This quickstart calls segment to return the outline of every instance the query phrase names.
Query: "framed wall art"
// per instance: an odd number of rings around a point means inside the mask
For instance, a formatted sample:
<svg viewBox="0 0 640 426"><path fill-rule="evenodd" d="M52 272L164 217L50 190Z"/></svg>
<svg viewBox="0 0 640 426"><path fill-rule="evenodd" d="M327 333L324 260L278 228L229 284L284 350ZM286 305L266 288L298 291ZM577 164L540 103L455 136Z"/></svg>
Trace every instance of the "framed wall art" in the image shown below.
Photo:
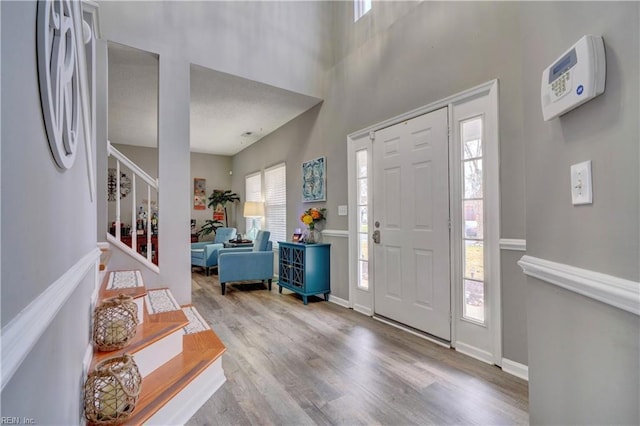
<svg viewBox="0 0 640 426"><path fill-rule="evenodd" d="M301 163L302 164L302 202L309 202L326 201L326 157L321 157Z"/></svg>
<svg viewBox="0 0 640 426"><path fill-rule="evenodd" d="M194 210L206 210L206 179L202 178L194 178Z"/></svg>

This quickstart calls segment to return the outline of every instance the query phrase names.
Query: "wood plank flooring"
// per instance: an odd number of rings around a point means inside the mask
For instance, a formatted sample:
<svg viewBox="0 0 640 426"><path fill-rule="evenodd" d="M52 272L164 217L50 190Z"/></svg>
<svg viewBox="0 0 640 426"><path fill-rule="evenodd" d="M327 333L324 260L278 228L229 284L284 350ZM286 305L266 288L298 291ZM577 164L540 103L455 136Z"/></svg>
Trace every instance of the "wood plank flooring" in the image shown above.
<svg viewBox="0 0 640 426"><path fill-rule="evenodd" d="M217 277L194 272L192 276L193 303L227 347L222 363L228 382L189 420L188 425L368 425L372 424L395 425L417 424L498 425L528 424L528 388L526 382L481 362L350 310L314 297L304 306L300 297L285 290L279 295L276 284L270 292L261 284L229 285L225 296L221 295Z"/></svg>

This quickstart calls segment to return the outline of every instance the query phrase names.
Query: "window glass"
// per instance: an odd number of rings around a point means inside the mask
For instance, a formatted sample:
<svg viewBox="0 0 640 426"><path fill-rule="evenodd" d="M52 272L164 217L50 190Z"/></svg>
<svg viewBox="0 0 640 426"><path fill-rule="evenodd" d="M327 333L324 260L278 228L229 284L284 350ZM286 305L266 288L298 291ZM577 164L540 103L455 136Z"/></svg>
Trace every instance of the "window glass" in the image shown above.
<svg viewBox="0 0 640 426"><path fill-rule="evenodd" d="M283 163L265 170L264 174L265 188L265 229L271 232L270 239L276 247L278 241L287 241L286 228L286 165Z"/></svg>
<svg viewBox="0 0 640 426"><path fill-rule="evenodd" d="M461 122L461 150L463 182L462 215L464 226L462 234L463 244L463 251L462 255L463 263L463 318L477 322L485 323L485 296L484 267L486 260L484 248L484 213L483 144L482 135L483 117L477 117Z"/></svg>
<svg viewBox="0 0 640 426"><path fill-rule="evenodd" d="M262 177L260 172L257 172L250 175L246 176L245 181L245 193L246 201L251 201L262 202ZM250 230L252 228L253 220L252 218L246 218L246 230Z"/></svg>
<svg viewBox="0 0 640 426"><path fill-rule="evenodd" d="M354 22L358 20L363 16L371 9L372 5L372 0L354 0Z"/></svg>
<svg viewBox="0 0 640 426"><path fill-rule="evenodd" d="M368 151L365 149L356 152L357 168L357 212L358 252L359 263L358 270L358 288L368 291L368 269L369 265L368 258L368 244L369 239L368 228Z"/></svg>

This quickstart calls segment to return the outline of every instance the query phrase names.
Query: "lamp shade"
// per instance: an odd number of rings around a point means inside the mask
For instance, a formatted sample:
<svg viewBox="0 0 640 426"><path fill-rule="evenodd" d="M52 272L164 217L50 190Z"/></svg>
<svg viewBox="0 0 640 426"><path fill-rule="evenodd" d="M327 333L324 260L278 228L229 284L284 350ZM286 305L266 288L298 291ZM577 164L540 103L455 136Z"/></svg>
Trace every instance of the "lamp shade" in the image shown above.
<svg viewBox="0 0 640 426"><path fill-rule="evenodd" d="M248 201L244 203L244 209L243 213L244 217L264 217L264 203L262 202Z"/></svg>

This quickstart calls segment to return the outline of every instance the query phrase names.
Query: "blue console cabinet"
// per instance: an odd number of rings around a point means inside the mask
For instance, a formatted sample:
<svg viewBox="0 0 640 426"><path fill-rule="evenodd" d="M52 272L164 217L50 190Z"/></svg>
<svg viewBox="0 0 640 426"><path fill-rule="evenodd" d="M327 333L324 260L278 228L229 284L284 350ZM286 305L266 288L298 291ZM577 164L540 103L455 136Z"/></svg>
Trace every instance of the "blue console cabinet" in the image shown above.
<svg viewBox="0 0 640 426"><path fill-rule="evenodd" d="M279 290L281 294L283 287L301 295L306 306L308 296L320 294L324 294L324 299L328 301L330 290L330 244L311 244L279 242Z"/></svg>

